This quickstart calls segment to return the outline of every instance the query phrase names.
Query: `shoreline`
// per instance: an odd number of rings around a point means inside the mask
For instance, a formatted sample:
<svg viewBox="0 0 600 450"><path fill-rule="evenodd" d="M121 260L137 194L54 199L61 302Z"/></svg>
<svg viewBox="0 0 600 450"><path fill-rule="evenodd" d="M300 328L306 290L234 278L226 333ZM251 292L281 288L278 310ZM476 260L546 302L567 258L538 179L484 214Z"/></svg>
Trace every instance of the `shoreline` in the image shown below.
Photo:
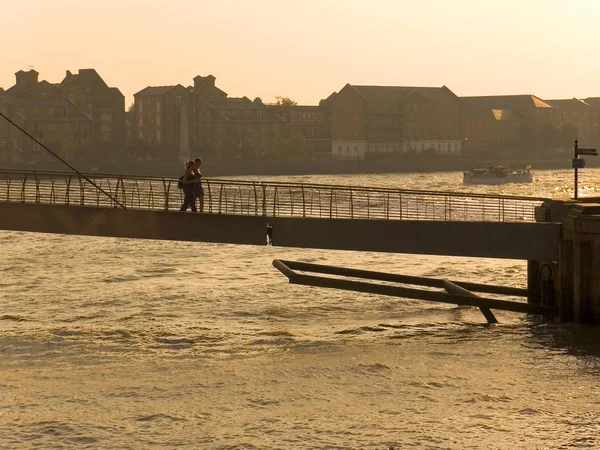
<svg viewBox="0 0 600 450"><path fill-rule="evenodd" d="M205 176L212 178L227 176L274 176L367 174L402 173L427 173L464 171L469 169L486 167L492 164L499 164L522 168L529 164L533 170L564 170L571 169L571 158L532 160L517 160L493 161L470 157L431 157L427 158L413 158L386 160L335 161L252 161L248 160L218 161L206 160L203 169ZM182 163L174 162L140 162L135 164L101 163L95 165L71 163L76 169L83 173L95 173L159 177L178 177L182 171ZM49 171L70 171L70 169L57 161L31 164L2 164L2 169ZM586 162L586 168L600 168L600 159L588 158Z"/></svg>

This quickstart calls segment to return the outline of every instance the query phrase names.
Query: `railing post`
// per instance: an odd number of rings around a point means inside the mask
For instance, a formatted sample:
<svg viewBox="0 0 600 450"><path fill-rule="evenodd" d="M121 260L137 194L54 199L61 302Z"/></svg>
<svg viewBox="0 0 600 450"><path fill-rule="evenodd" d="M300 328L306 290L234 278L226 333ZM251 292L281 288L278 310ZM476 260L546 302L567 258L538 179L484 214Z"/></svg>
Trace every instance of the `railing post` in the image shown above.
<svg viewBox="0 0 600 450"><path fill-rule="evenodd" d="M65 200L65 204L68 205L70 204L70 189L72 178L71 176L67 177L66 178L66 189Z"/></svg>
<svg viewBox="0 0 600 450"><path fill-rule="evenodd" d="M449 210L448 206L449 202L449 197L448 195L444 195L444 220L447 221L448 221Z"/></svg>
<svg viewBox="0 0 600 450"><path fill-rule="evenodd" d="M353 220L354 216L353 197L353 192L351 188L350 191L350 216Z"/></svg>
<svg viewBox="0 0 600 450"><path fill-rule="evenodd" d="M169 210L170 190L170 180L169 182L169 186L167 186L167 182L164 177L163 179L162 177L163 190L164 202L164 210L167 211Z"/></svg>
<svg viewBox="0 0 600 450"><path fill-rule="evenodd" d="M221 208L222 203L222 199L224 187L225 186L221 183L219 195L219 207L218 214L220 214L222 213Z"/></svg>
<svg viewBox="0 0 600 450"><path fill-rule="evenodd" d="M206 183L208 194L208 212L211 213L212 213L212 194L210 181L207 178Z"/></svg>
<svg viewBox="0 0 600 450"><path fill-rule="evenodd" d="M50 203L52 204L56 203L55 181L55 179L51 177L50 176L51 186L50 199Z"/></svg>
<svg viewBox="0 0 600 450"><path fill-rule="evenodd" d="M333 204L333 200L334 192L333 188L331 188L330 193L330 206L329 217L332 218Z"/></svg>
<svg viewBox="0 0 600 450"><path fill-rule="evenodd" d="M25 174L25 178L21 177L22 181L21 190L21 202L24 203L25 203L25 192L27 180L27 174Z"/></svg>
<svg viewBox="0 0 600 450"><path fill-rule="evenodd" d="M262 216L266 216L267 209L266 202L266 186L263 184L265 183L261 183L262 187Z"/></svg>
<svg viewBox="0 0 600 450"><path fill-rule="evenodd" d="M399 197L399 220L402 220L403 218L403 214L402 197L402 192L400 191L398 191Z"/></svg>
<svg viewBox="0 0 600 450"><path fill-rule="evenodd" d="M276 217L276 212L277 196L278 188L275 184L273 203L273 217Z"/></svg>
<svg viewBox="0 0 600 450"><path fill-rule="evenodd" d="M386 220L389 220L390 199L389 192L387 192L386 199Z"/></svg>
<svg viewBox="0 0 600 450"><path fill-rule="evenodd" d="M34 172L35 188L35 201L36 203L40 203L40 180L37 175L38 174Z"/></svg>
<svg viewBox="0 0 600 450"><path fill-rule="evenodd" d="M301 188L302 192L302 196L303 212L303 217L306 217L306 202L305 197L304 184L302 184Z"/></svg>

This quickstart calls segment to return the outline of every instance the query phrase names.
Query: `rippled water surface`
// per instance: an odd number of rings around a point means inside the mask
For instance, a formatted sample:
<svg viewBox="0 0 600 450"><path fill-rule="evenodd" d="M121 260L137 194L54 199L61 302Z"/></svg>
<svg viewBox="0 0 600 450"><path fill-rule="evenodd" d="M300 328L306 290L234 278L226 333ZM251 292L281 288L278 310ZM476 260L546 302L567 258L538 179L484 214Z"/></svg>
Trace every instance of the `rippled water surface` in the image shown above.
<svg viewBox="0 0 600 450"><path fill-rule="evenodd" d="M525 262L347 252L0 232L0 449L36 448L345 449L541 449L600 448L600 329L547 322L532 317L498 311L499 325L488 326L477 309L411 300L290 285L271 265L272 259L281 258L399 273L524 287ZM530 185L462 187L460 173L285 177L292 181L446 190L467 190L556 197L572 195L571 171L536 172L539 180ZM582 195L593 195L600 173L589 170L581 175Z"/></svg>

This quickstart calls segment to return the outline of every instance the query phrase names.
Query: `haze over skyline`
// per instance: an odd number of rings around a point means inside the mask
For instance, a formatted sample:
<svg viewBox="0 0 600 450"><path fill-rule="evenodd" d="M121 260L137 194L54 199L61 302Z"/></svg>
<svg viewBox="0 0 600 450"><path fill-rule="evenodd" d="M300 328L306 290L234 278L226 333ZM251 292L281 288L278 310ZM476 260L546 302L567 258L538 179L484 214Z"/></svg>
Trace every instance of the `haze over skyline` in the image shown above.
<svg viewBox="0 0 600 450"><path fill-rule="evenodd" d="M110 86L118 87L126 97L126 107L133 101L133 94L149 85L192 84L193 76L213 74L217 79L217 85L231 96L261 97L265 102L274 101L276 95L288 96L302 104L314 104L347 84L437 86L446 85L458 95L534 94L546 99L600 96L600 60L594 57L593 47L600 36L596 24L600 22L600 3L595 0L506 0L501 3L488 0L425 0L418 2L399 0L326 0L295 2L268 0L247 1L221 0L217 2L173 0L167 3L157 0L109 0L85 3L77 0L32 0L3 5L4 23L0 35L5 47L0 74L0 87L7 88L14 84L14 72L32 67L40 73L40 78L56 84L62 80L67 69L95 68Z"/></svg>

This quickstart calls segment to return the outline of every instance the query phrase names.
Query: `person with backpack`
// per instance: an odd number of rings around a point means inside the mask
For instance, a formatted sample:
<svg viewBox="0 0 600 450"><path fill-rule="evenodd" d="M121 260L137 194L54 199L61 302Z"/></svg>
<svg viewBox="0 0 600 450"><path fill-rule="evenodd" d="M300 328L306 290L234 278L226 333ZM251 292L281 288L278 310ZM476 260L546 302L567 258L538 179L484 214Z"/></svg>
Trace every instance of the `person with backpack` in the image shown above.
<svg viewBox="0 0 600 450"><path fill-rule="evenodd" d="M201 181L202 175L200 168L202 163L202 159L198 157L194 161L195 165L193 174L197 177L198 181L195 185L194 190L194 196L198 199L199 207L199 211L202 213L204 209L204 193Z"/></svg>
<svg viewBox="0 0 600 450"><path fill-rule="evenodd" d="M194 171L195 167L194 161L188 161L185 165L185 170L183 175L179 179L178 183L178 187L183 190L184 200L182 205L179 211L186 211L189 206L192 212L196 212L197 210L195 202L195 196L194 191L195 187L199 180L195 175Z"/></svg>

